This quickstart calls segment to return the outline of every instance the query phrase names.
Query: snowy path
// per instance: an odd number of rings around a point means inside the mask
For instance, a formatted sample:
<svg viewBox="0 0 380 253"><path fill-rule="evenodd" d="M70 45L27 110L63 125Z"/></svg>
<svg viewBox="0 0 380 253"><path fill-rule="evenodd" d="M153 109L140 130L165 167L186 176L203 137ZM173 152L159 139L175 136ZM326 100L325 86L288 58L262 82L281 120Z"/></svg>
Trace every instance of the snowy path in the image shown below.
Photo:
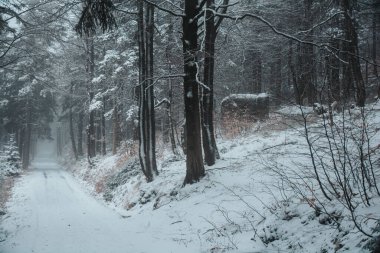
<svg viewBox="0 0 380 253"><path fill-rule="evenodd" d="M173 241L167 240L165 244L163 241L148 235L150 231L143 228L139 230L139 224L129 219L125 219L110 209L104 206L90 196L83 192L81 188L68 172L63 170L55 163L45 159L34 163L35 168L18 180L15 185L13 197L8 204L8 213L1 223L0 248L0 253L27 253L32 252L45 253L60 253L71 252L75 253L118 252L157 252L157 244L162 247L163 252L174 252L181 249Z"/></svg>
<svg viewBox="0 0 380 253"><path fill-rule="evenodd" d="M41 160L34 164L35 169L27 174L16 184L14 196L9 205L9 216L2 222L2 228L9 234L5 241L0 244L0 252L9 253L26 252L119 252L121 247L129 246L123 233L121 217L84 193L69 174L61 169L55 163Z"/></svg>

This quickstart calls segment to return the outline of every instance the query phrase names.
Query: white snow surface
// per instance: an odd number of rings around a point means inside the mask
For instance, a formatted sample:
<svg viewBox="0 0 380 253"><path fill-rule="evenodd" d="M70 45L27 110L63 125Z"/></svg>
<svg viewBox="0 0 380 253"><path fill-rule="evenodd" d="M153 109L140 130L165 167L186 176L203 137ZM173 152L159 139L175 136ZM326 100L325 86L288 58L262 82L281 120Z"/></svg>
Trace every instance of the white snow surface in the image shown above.
<svg viewBox="0 0 380 253"><path fill-rule="evenodd" d="M294 126L285 130L273 130L273 122L261 122L262 126L255 126L256 131L232 140L217 140L221 158L214 166L206 167L206 176L198 183L181 187L186 171L184 158L171 156L169 147L157 147L159 174L152 183L147 184L139 168L130 168L127 162L133 155L125 153L98 158L93 161L96 165L90 168L85 160L72 164L66 164L68 171L46 158L35 161L32 169L16 182L12 199L8 204L7 215L3 218L0 231L0 253L61 252L197 252L285 252L308 253L333 252L370 252L363 247L369 242L369 238L358 232L350 219L349 215L339 203L326 204L326 208L342 213L339 227L333 224L323 224L324 215L316 216L315 210L309 206L313 197L320 197L321 193L315 185L315 194L308 199L301 198L289 190L267 167L276 165L295 170L309 170L304 164L309 164L306 142L302 134L302 127ZM362 207L357 210L359 216L369 218L364 227L368 233L375 225L371 223L372 219L379 219L380 197L372 197L370 207ZM109 188L110 179L124 170L130 173L128 180ZM380 125L380 105L376 105L370 120L372 124ZM380 144L380 135L374 135L373 146ZM293 109L285 108L281 113L293 114ZM107 191L108 202L104 197ZM377 177L380 182L378 166Z"/></svg>
<svg viewBox="0 0 380 253"><path fill-rule="evenodd" d="M8 207L8 215L3 219L1 227L2 233L0 245L0 253L26 253L30 252L47 253L81 252L85 253L89 252L160 252L155 249L166 249L162 252L191 252L191 248L187 250L181 245L171 239L170 232L162 231L161 226L167 226L166 219L156 219L161 225L152 227L150 218L130 220L115 212L98 201L85 192L73 177L56 163L48 158L41 158L33 163L33 168L17 182L12 199Z"/></svg>
<svg viewBox="0 0 380 253"><path fill-rule="evenodd" d="M255 100L261 98L265 98L269 97L269 94L265 93L260 93L256 94L232 94L224 98L221 103L222 103L227 100L244 99L248 99Z"/></svg>

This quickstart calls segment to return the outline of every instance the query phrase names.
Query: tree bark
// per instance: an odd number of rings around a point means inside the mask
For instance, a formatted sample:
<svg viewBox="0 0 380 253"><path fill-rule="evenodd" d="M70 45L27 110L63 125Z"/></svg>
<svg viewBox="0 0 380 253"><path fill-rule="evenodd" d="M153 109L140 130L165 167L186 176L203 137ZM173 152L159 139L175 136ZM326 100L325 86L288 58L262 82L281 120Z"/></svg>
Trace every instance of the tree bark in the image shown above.
<svg viewBox="0 0 380 253"><path fill-rule="evenodd" d="M145 146L146 140L146 135L145 128L146 130L145 101L144 97L145 89L146 66L145 61L145 34L144 9L144 5L143 1L138 1L138 35L139 57L139 88L138 93L139 101L139 157L142 170L148 182L153 180L153 176L148 169L148 165L146 163L146 150Z"/></svg>
<svg viewBox="0 0 380 253"><path fill-rule="evenodd" d="M214 131L213 116L213 98L214 65L215 44L216 36L214 12L210 11L206 11L205 40L204 72L204 83L209 89L202 88L202 132L203 148L205 161L208 166L211 166L215 164L217 150ZM206 8L209 9L215 10L215 0L206 0Z"/></svg>
<svg viewBox="0 0 380 253"><path fill-rule="evenodd" d="M26 123L25 127L23 144L22 153L22 165L23 169L27 169L30 163L30 153L31 141L32 125L32 121L31 123L32 117L32 110L31 103L29 98L28 96L26 103Z"/></svg>
<svg viewBox="0 0 380 253"><path fill-rule="evenodd" d="M195 18L198 13L198 0L185 0L185 15L183 18L183 42L184 64L184 71L185 75L184 80L184 90L185 112L187 142L186 143L187 148L186 171L186 176L183 185L199 181L205 174L203 163L201 137L199 94L199 88L196 80L197 70L197 56L196 56L198 48L198 26Z"/></svg>
<svg viewBox="0 0 380 253"><path fill-rule="evenodd" d="M101 136L102 150L102 154L103 156L106 155L106 131L105 116L105 106L106 100L104 96L102 97L103 103L103 105L101 113Z"/></svg>
<svg viewBox="0 0 380 253"><path fill-rule="evenodd" d="M329 55L326 60L326 64L327 78L331 102L335 101L340 102L342 98L341 99L342 93L340 79L340 63L338 58L332 55ZM332 39L330 43L331 46L339 50L340 46L340 44L338 40Z"/></svg>
<svg viewBox="0 0 380 253"><path fill-rule="evenodd" d="M356 105L362 108L365 104L366 96L365 85L360 66L359 54L358 43L358 36L354 25L354 21L352 18L352 9L350 5L349 0L342 0L341 5L342 3L342 8L344 12L344 24L346 45L348 62L348 69L352 71L352 78L355 84L355 91ZM348 75L351 73L345 73Z"/></svg>
<svg viewBox="0 0 380 253"><path fill-rule="evenodd" d="M281 57L281 50L277 48L274 48L275 56L272 63L271 62L270 71L270 91L273 96L273 100L274 104L279 105L281 101L283 88L282 87L282 67L281 62L282 64Z"/></svg>
<svg viewBox="0 0 380 253"><path fill-rule="evenodd" d="M296 104L301 105L303 105L303 95L304 88L300 82L299 84L299 80L298 75L299 71L298 67L296 70L296 65L300 60L299 54L299 50L300 46L298 45L297 44L298 57L295 59L293 59L293 48L292 41L290 41L290 43L288 59L289 66L294 89L294 93Z"/></svg>
<svg viewBox="0 0 380 253"><path fill-rule="evenodd" d="M95 115L95 130L96 138L95 136L96 150L96 154L101 154L102 150L102 145L101 126L102 128L101 121L101 114L102 110L96 110Z"/></svg>
<svg viewBox="0 0 380 253"><path fill-rule="evenodd" d="M170 136L171 146L173 154L178 155L178 154L175 137L174 123L172 110L173 92L172 81L170 78L169 81L169 102L167 106L168 122L169 120Z"/></svg>
<svg viewBox="0 0 380 253"><path fill-rule="evenodd" d="M69 110L69 120L70 136L72 147L73 153L76 160L78 160L78 155L76 146L75 141L74 131L73 124L73 117L72 106L73 108L72 101L73 89L74 83L71 83L70 87Z"/></svg>
<svg viewBox="0 0 380 253"><path fill-rule="evenodd" d="M372 56L374 64L373 66L374 74L377 77L379 77L377 65L376 66L377 62L377 19L379 19L378 16L379 14L374 13L373 15L372 22L373 29L372 34Z"/></svg>
<svg viewBox="0 0 380 253"><path fill-rule="evenodd" d="M57 128L57 155L59 158L62 154L62 132L60 124Z"/></svg>
<svg viewBox="0 0 380 253"><path fill-rule="evenodd" d="M138 93L139 101L139 157L142 170L148 182L152 181L158 173L155 154L155 129L154 110L153 79L153 46L154 12L154 7L151 5L147 5L146 16L144 20L144 4L142 0L138 4L138 28L139 50L139 86L140 88Z"/></svg>
<svg viewBox="0 0 380 253"><path fill-rule="evenodd" d="M138 38L139 60L139 89L136 90L137 96L139 100L139 104L143 102L142 96L144 91L142 87L144 84L144 79L146 75L145 54L145 30L144 9L144 5L143 1L138 1L137 5L138 11L137 21L138 27ZM141 104L140 108L141 110L142 106Z"/></svg>
<svg viewBox="0 0 380 253"><path fill-rule="evenodd" d="M251 48L245 51L245 57L244 72L243 85L245 91L249 93L254 93L252 94L260 93L262 88L262 67L261 54L260 50L254 47ZM207 27L206 25L206 29L207 31Z"/></svg>
<svg viewBox="0 0 380 253"><path fill-rule="evenodd" d="M292 40L289 40L288 52L287 57L287 75L288 87L294 87L293 72L294 72L293 63L293 45ZM298 104L297 97L298 96L295 96L297 104Z"/></svg>
<svg viewBox="0 0 380 253"><path fill-rule="evenodd" d="M314 64L314 50L312 45L302 43L300 44L299 59L299 77L297 83L298 87L299 104L304 105L312 105L315 101L315 87L313 77L313 72L315 71ZM304 0L304 7L305 11L303 21L303 27L305 30L310 28L312 24L312 0ZM305 40L308 41L313 41L312 31L311 33L307 34Z"/></svg>
<svg viewBox="0 0 380 253"><path fill-rule="evenodd" d="M94 93L93 89L92 80L94 76L94 44L93 37L86 36L86 47L87 53L86 51L87 60L86 64L87 80L87 87L89 98L89 102L91 103L94 97ZM90 109L89 114L89 120L87 128L87 155L89 159L95 157L96 155L96 151L95 128L95 111Z"/></svg>
<svg viewBox="0 0 380 253"><path fill-rule="evenodd" d="M78 115L78 122L77 126L78 132L78 140L77 144L78 150L77 149L78 156L83 156L84 152L83 154L83 119L84 115L83 111L80 111Z"/></svg>
<svg viewBox="0 0 380 253"><path fill-rule="evenodd" d="M23 128L16 130L16 138L18 149L18 153L19 151L20 159L23 155L23 139L22 141L24 134L24 128Z"/></svg>
<svg viewBox="0 0 380 253"><path fill-rule="evenodd" d="M116 100L114 106L112 119L113 125L113 139L112 144L113 142L112 149L113 154L116 154L119 147L120 147L121 137L120 121L120 117L117 104L116 105Z"/></svg>
<svg viewBox="0 0 380 253"><path fill-rule="evenodd" d="M171 144L171 147L173 154L178 155L178 152L176 144L175 135L174 125L173 114L173 110L172 106L173 100L173 90L172 79L168 77L168 98L169 102L167 103L167 107L166 109L168 118L169 128L169 136ZM169 75L172 74L172 63L171 59L172 55L172 45L168 44L166 47L166 55ZM168 30L168 41L174 41L173 32L173 28L172 19L170 15L168 15L168 21L169 25Z"/></svg>
<svg viewBox="0 0 380 253"><path fill-rule="evenodd" d="M157 164L156 165L155 144L156 140L155 129L155 119L154 96L154 85L153 81L154 71L153 49L154 35L154 6L148 3L147 8L146 19L146 55L147 75L146 82L147 86L145 90L147 106L147 116L148 126L147 130L148 134L147 153L149 153L149 161L148 159L150 169L153 175L158 175Z"/></svg>
<svg viewBox="0 0 380 253"><path fill-rule="evenodd" d="M253 72L254 70L254 77L255 75L253 90L254 88L254 93L260 93L262 89L262 56L260 51L256 51L255 54L254 67Z"/></svg>

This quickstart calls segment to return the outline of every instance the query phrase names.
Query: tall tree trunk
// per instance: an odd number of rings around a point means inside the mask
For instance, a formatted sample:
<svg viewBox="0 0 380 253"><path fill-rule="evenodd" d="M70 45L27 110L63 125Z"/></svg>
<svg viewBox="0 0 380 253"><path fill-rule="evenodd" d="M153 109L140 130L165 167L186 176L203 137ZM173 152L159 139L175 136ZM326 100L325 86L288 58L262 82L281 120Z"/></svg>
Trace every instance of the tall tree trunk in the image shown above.
<svg viewBox="0 0 380 253"><path fill-rule="evenodd" d="M31 123L32 117L32 110L31 103L29 97L27 98L26 107L26 123L25 127L23 144L22 153L22 165L23 169L27 169L30 163L30 154L31 142L32 122Z"/></svg>
<svg viewBox="0 0 380 253"><path fill-rule="evenodd" d="M113 133L112 150L113 154L116 154L119 147L120 147L121 137L120 121L120 117L117 104L116 103L118 102L115 101L112 118L113 128Z"/></svg>
<svg viewBox="0 0 380 253"><path fill-rule="evenodd" d="M35 158L37 146L37 139L38 138L34 137L35 138L31 137L31 149L30 147L31 160L33 160Z"/></svg>
<svg viewBox="0 0 380 253"><path fill-rule="evenodd" d="M246 87L244 90L249 93L260 93L262 88L262 69L261 54L260 50L254 47L251 48L245 51L245 58L244 71L243 86ZM207 30L207 24L206 26L206 32Z"/></svg>
<svg viewBox="0 0 380 253"><path fill-rule="evenodd" d="M379 14L377 13L375 13L373 14L372 23L373 28L372 33L372 57L374 64L373 66L374 70L374 75L377 77L379 77L377 65L376 66L377 62L377 22Z"/></svg>
<svg viewBox="0 0 380 253"><path fill-rule="evenodd" d="M300 71L299 76L298 83L299 100L301 105L312 105L315 101L315 89L313 77L313 72L315 71L314 62L314 50L312 45L302 43L300 44L299 66ZM305 11L303 21L303 27L305 30L310 28L312 24L312 0L304 0L304 5ZM311 31L305 38L306 41L312 41L313 37Z"/></svg>
<svg viewBox="0 0 380 253"><path fill-rule="evenodd" d="M331 102L335 101L340 102L341 100L342 93L340 81L340 63L338 58L332 55L329 55L326 60L326 64L327 78ZM330 45L338 50L339 50L340 44L339 46L339 41L338 41L334 39L330 42Z"/></svg>
<svg viewBox="0 0 380 253"><path fill-rule="evenodd" d="M214 165L215 163L217 150L214 131L213 116L213 92L214 70L214 63L215 45L216 36L214 12L210 11L206 11L206 15L205 19L206 24L205 37L205 45L204 68L204 83L209 89L202 88L202 131L203 149L205 157L205 161L208 166ZM215 10L215 0L207 0L206 4L206 8L210 9Z"/></svg>
<svg viewBox="0 0 380 253"><path fill-rule="evenodd" d="M57 155L59 158L62 154L62 129L60 124L57 128Z"/></svg>
<svg viewBox="0 0 380 253"><path fill-rule="evenodd" d="M352 72L352 77L354 81L355 85L355 94L356 102L357 106L362 107L365 105L366 96L365 85L360 66L359 54L358 43L358 37L352 16L352 9L349 0L342 0L341 5L342 3L342 8L344 12L344 24L346 45L348 61L348 65Z"/></svg>
<svg viewBox="0 0 380 253"><path fill-rule="evenodd" d="M172 108L173 94L173 90L172 81L173 80L169 79L169 102L167 106L167 110L169 125L169 132L171 144L171 146L173 154L178 155L178 152L176 144L175 135L174 124Z"/></svg>
<svg viewBox="0 0 380 253"><path fill-rule="evenodd" d="M150 4L147 5L146 22L146 33L147 31L146 40L146 55L147 75L146 82L147 86L145 90L146 96L147 108L147 116L148 126L147 130L148 134L147 153L149 153L149 166L153 173L153 175L158 175L157 164L156 165L155 144L156 140L155 129L155 119L154 96L154 86L153 82L154 70L153 52L154 32L154 6Z"/></svg>
<svg viewBox="0 0 380 253"><path fill-rule="evenodd" d="M23 141L24 131L23 129L25 128L21 128L16 131L16 138L18 149L18 151L21 159L22 155L23 157L23 149L22 151L23 145Z"/></svg>
<svg viewBox="0 0 380 253"><path fill-rule="evenodd" d="M262 57L261 52L257 50L255 53L254 70L253 68L255 78L254 89L254 93L260 93L262 89Z"/></svg>
<svg viewBox="0 0 380 253"><path fill-rule="evenodd" d="M78 155L75 140L73 124L73 117L72 106L73 108L72 101L73 89L74 83L71 83L70 87L69 108L69 120L70 136L72 147L73 153L76 160L78 160Z"/></svg>
<svg viewBox="0 0 380 253"><path fill-rule="evenodd" d="M201 137L199 98L199 88L196 80L197 70L197 58L196 54L198 49L198 26L195 18L198 13L198 0L185 0L185 15L183 18L183 42L184 64L184 71L185 75L184 80L184 91L186 130L187 139L186 144L187 153L186 166L186 176L183 184L193 183L200 180L205 175L205 171L203 163Z"/></svg>
<svg viewBox="0 0 380 253"><path fill-rule="evenodd" d="M369 65L367 60L365 63L365 86L368 86L369 80ZM369 54L370 48L368 41L367 40L368 50L367 48L368 52L368 53ZM369 59L370 58L369 55L366 57Z"/></svg>
<svg viewBox="0 0 380 253"><path fill-rule="evenodd" d="M274 83L276 88L275 95L277 98L275 101L275 102L278 106L280 104L282 100L284 87L283 88L282 81L282 63L281 54L281 50L278 50L278 56L274 64L275 65L274 68L276 73L275 76L275 81Z"/></svg>
<svg viewBox="0 0 380 253"><path fill-rule="evenodd" d="M96 110L95 115L95 130L96 136L95 140L96 146L96 152L97 154L101 154L102 150L102 146L101 125L101 111L103 110Z"/></svg>
<svg viewBox="0 0 380 253"><path fill-rule="evenodd" d="M101 126L102 134L101 132L102 146L102 154L103 156L106 155L106 132L105 115L105 104L106 100L104 96L102 97L103 101L103 105L101 113Z"/></svg>
<svg viewBox="0 0 380 253"><path fill-rule="evenodd" d="M275 56L272 63L271 62L270 71L270 75L269 79L270 87L270 93L273 94L273 101L277 106L281 101L283 88L282 87L282 82L281 67L282 69L281 60L281 51L279 48L275 48L274 47L273 52L275 52Z"/></svg>
<svg viewBox="0 0 380 253"><path fill-rule="evenodd" d="M86 51L87 60L86 64L87 78L87 87L89 98L89 102L91 103L94 97L93 85L92 82L94 75L94 44L93 37L91 36L87 36L86 39L86 47L87 53ZM90 109L89 114L89 120L86 132L87 132L87 155L89 159L90 159L96 156L96 150L95 127L95 111Z"/></svg>
<svg viewBox="0 0 380 253"><path fill-rule="evenodd" d="M146 57L145 46L145 33L144 10L144 2L139 0L138 5L138 35L139 57L139 92L138 90L139 104L139 157L142 170L148 182L153 180L153 176L150 172L148 168L149 164L146 164L146 156L147 156L146 152L145 143L146 135L145 128L146 130L145 101L144 97L145 89L146 65L145 61Z"/></svg>
<svg viewBox="0 0 380 253"><path fill-rule="evenodd" d="M300 50L300 46L298 43L297 48L297 55L296 59L293 59L293 47L291 43L289 54L290 70L292 77L294 92L295 100L298 105L303 105L304 89L305 88L303 82L300 81L300 74L299 76L300 71L301 71L299 67L301 64L301 59L300 54L301 56Z"/></svg>
<svg viewBox="0 0 380 253"><path fill-rule="evenodd" d="M342 64L342 79L341 86L342 98L344 103L349 102L349 100L352 96L352 95L354 88L354 84L352 74L352 66L349 64ZM342 57L341 57L343 61L348 63L350 58L348 54L343 52ZM348 43L342 43L342 51L344 52L348 52L349 48L347 44Z"/></svg>
<svg viewBox="0 0 380 253"><path fill-rule="evenodd" d="M80 111L78 115L78 122L77 126L78 132L77 145L78 149L77 152L78 156L83 156L84 152L83 154L83 119L84 115L83 111Z"/></svg>
<svg viewBox="0 0 380 253"><path fill-rule="evenodd" d="M289 40L288 52L287 57L287 76L288 86L289 88L293 86L294 88L295 84L294 86L293 74L294 72L293 57L293 45L292 40ZM297 97L298 96L295 96L296 100L297 105L298 104Z"/></svg>
<svg viewBox="0 0 380 253"><path fill-rule="evenodd" d="M138 4L138 20L139 54L139 86L140 88L138 93L139 99L139 153L140 163L144 174L148 182L152 181L158 173L155 154L155 129L154 106L154 97L153 93L154 89L153 84L153 43L154 21L154 7L151 5L147 5L146 16L144 20L144 4L142 0Z"/></svg>
<svg viewBox="0 0 380 253"><path fill-rule="evenodd" d="M166 109L168 118L169 128L169 134L171 145L171 147L173 154L178 155L178 152L176 144L175 135L174 124L172 108L173 100L173 90L172 79L168 77L168 97L169 103L167 103L167 107ZM169 75L172 74L172 45L168 44L167 43L166 50L166 54L168 70ZM168 30L168 41L174 41L173 32L173 27L171 15L168 15L168 21L169 25Z"/></svg>

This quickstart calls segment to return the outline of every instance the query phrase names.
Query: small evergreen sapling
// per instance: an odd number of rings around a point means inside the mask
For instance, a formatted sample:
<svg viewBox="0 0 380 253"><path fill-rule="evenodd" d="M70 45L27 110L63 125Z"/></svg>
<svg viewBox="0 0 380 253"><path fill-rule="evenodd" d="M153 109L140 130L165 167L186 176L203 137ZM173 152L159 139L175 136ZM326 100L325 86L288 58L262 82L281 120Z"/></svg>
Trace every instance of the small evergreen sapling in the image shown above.
<svg viewBox="0 0 380 253"><path fill-rule="evenodd" d="M12 176L18 175L21 166L21 162L19 153L17 145L15 139L15 135L11 133L8 143L4 147L4 163L2 167L2 171L5 175Z"/></svg>

